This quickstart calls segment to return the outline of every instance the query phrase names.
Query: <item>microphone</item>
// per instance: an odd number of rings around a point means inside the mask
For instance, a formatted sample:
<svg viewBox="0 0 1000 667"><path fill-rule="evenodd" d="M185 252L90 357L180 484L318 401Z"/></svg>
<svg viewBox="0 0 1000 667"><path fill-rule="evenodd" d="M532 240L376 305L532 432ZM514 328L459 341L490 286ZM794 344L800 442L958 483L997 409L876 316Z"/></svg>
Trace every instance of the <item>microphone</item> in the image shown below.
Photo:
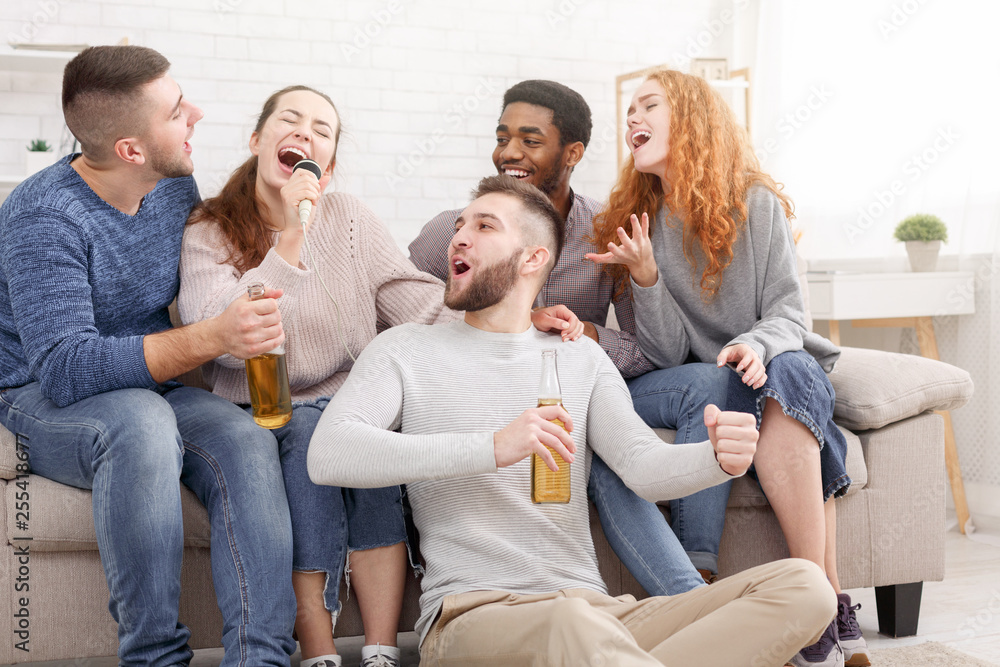
<svg viewBox="0 0 1000 667"><path fill-rule="evenodd" d="M300 169L305 169L311 173L318 179L322 177L322 169L318 163L310 159L302 159L295 164L293 171ZM304 228L308 221L313 203L310 199L303 199L299 204L299 217L300 223Z"/></svg>

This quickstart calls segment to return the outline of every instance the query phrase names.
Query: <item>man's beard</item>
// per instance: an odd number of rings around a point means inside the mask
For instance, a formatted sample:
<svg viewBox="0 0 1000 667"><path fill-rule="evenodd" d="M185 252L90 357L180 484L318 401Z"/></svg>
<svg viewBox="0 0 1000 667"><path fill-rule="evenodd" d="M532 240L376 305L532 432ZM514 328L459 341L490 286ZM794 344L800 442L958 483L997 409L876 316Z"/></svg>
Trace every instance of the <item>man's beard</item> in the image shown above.
<svg viewBox="0 0 1000 667"><path fill-rule="evenodd" d="M444 304L449 308L460 311L479 311L494 306L505 298L515 286L518 278L523 248L518 248L506 259L500 260L488 266L479 268L477 274L465 288L463 292L458 294L453 293L453 277L449 274L444 297Z"/></svg>
<svg viewBox="0 0 1000 667"><path fill-rule="evenodd" d="M550 196L559 185L561 177L561 158L546 171L539 174L539 182L537 186L546 196Z"/></svg>
<svg viewBox="0 0 1000 667"><path fill-rule="evenodd" d="M149 165L153 170L164 178L176 178L190 176L193 172L192 166L184 159L184 155L176 156L169 155L167 151L163 150L158 146L151 146L149 152Z"/></svg>

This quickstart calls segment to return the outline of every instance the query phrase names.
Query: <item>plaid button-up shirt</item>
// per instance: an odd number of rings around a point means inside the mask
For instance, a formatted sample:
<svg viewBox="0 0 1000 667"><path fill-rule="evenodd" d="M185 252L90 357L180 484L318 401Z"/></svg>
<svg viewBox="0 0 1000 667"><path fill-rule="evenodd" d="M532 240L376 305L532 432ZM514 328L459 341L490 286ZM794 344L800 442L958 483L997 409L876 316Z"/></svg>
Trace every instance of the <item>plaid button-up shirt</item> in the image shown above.
<svg viewBox="0 0 1000 667"><path fill-rule="evenodd" d="M573 204L565 223L565 235L562 253L536 301L536 306L565 305L583 321L591 322L597 330L600 344L625 378L635 377L656 368L642 353L635 336L635 318L629 286L616 299L614 279L598 265L584 258L585 254L596 250L586 239L592 232L593 219L600 209L600 202L573 192ZM446 281L449 273L448 248L455 231L455 223L463 210L444 211L426 224L419 235L409 246L410 260L421 270ZM609 307L613 301L619 330L606 328Z"/></svg>

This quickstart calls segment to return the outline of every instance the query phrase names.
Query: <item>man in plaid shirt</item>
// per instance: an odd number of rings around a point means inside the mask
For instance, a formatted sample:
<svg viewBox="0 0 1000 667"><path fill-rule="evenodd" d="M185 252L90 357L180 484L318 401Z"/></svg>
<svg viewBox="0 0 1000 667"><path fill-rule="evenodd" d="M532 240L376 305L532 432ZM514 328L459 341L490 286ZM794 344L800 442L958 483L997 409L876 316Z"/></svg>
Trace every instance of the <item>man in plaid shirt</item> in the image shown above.
<svg viewBox="0 0 1000 667"><path fill-rule="evenodd" d="M517 84L505 92L492 160L498 172L531 183L546 193L564 220L564 248L536 302L536 306L564 304L585 323L585 333L602 346L625 379L637 378L657 368L641 353L636 337L632 298L628 286L616 296L614 279L598 265L583 258L595 248L587 239L592 233L592 220L602 207L598 201L572 191L569 182L574 167L582 160L592 129L590 108L580 94L554 81L528 80ZM692 559L707 575L717 573L712 545L705 545L703 535L708 533L697 524L697 507L687 507L688 521L674 521L682 540L683 548L655 505L638 497L598 456L593 457L588 492L595 504L607 539L628 569L650 595L674 595L704 584L703 576L692 564ZM643 382L641 410L640 397L633 391L637 411L650 425L677 428L679 443L708 439L702 418L706 404L724 405L727 378L721 373L717 382L702 381L690 384ZM461 209L442 212L429 222L409 247L410 259L419 269L445 280L450 272L447 253ZM610 303L614 303L619 330L606 327ZM686 507L672 504L673 516L683 518ZM663 420L665 415L682 415L682 419ZM663 374L653 374L644 379L657 378Z"/></svg>

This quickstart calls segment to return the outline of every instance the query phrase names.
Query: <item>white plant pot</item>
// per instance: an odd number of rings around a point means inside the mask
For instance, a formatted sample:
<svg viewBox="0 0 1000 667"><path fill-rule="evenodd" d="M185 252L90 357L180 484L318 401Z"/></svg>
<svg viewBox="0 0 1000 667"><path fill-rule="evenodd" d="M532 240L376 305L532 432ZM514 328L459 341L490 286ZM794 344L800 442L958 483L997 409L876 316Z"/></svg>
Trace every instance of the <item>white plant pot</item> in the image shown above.
<svg viewBox="0 0 1000 667"><path fill-rule="evenodd" d="M25 173L26 177L30 176L47 167L53 164L58 160L58 156L55 151L26 151L26 169Z"/></svg>
<svg viewBox="0 0 1000 667"><path fill-rule="evenodd" d="M907 241L905 244L909 259L912 272L932 272L936 270L939 252L942 242L939 240L930 242L918 241Z"/></svg>

